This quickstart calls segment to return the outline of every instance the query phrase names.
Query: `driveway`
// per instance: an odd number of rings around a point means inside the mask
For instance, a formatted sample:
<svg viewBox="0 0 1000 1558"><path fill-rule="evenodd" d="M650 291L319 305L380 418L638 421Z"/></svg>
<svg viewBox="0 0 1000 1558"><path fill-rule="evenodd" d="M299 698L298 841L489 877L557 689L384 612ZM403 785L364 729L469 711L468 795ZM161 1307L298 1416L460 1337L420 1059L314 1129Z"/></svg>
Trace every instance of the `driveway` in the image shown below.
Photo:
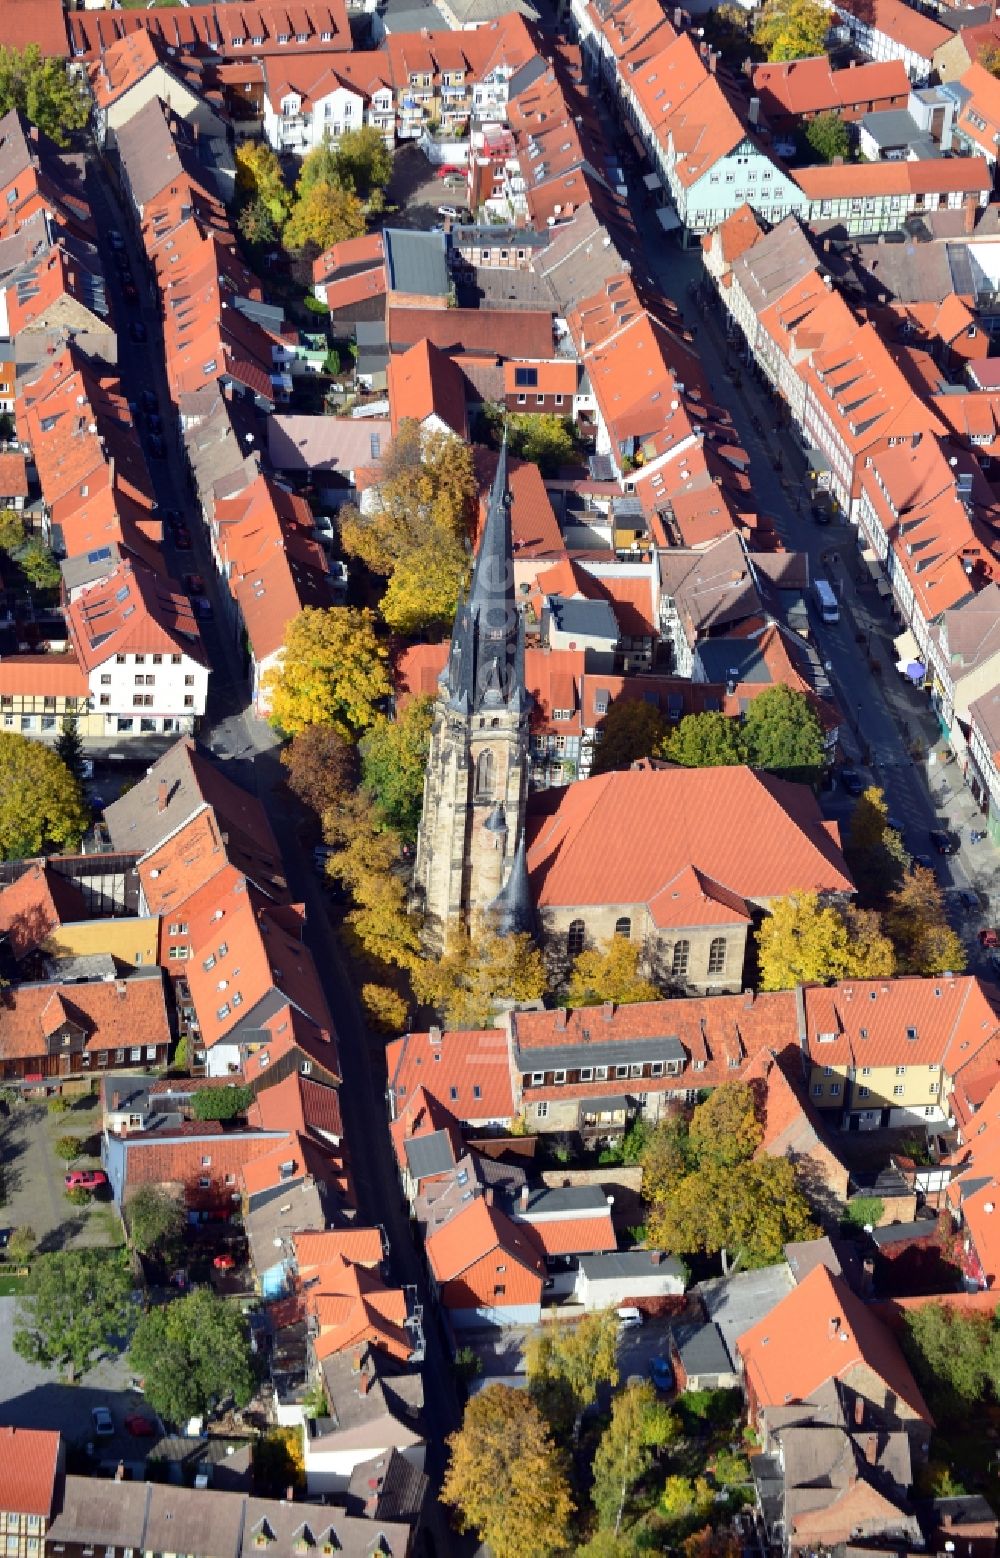
<svg viewBox="0 0 1000 1558"><path fill-rule="evenodd" d="M63 1248L112 1246L120 1243L120 1221L110 1199L102 1200L99 1192L87 1206L75 1206L66 1199L64 1179L68 1166L54 1151L54 1143L60 1136L78 1136L82 1148L96 1148L101 1116L95 1100L87 1100L61 1114L49 1114L44 1102L30 1101L13 1106L7 1116L0 1119L0 1161L2 1165L4 1199L0 1209L0 1226L32 1228L42 1254ZM100 1167L99 1155L93 1151L82 1151L74 1167Z"/></svg>
<svg viewBox="0 0 1000 1558"><path fill-rule="evenodd" d="M465 193L445 189L443 179L436 177L436 172L423 153L414 143L401 145L394 156L392 177L386 192L386 205L395 208L384 217L382 226L422 230L426 231L442 223L443 219L438 212L439 205L450 204L459 207L464 204Z"/></svg>

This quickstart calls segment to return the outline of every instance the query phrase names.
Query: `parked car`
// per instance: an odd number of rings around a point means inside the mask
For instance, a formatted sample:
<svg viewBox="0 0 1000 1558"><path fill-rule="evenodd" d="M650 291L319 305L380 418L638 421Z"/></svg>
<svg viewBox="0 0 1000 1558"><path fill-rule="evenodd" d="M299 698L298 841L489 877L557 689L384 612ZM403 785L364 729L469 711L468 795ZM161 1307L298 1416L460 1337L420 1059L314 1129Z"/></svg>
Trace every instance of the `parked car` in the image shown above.
<svg viewBox="0 0 1000 1558"><path fill-rule="evenodd" d="M6 1249L9 1241L12 1230L9 1228L2 1228L0 1231L0 1250Z"/></svg>
<svg viewBox="0 0 1000 1558"><path fill-rule="evenodd" d="M113 228L108 231L108 241L113 251L123 251L125 247L125 242L121 234L118 230Z"/></svg>
<svg viewBox="0 0 1000 1558"><path fill-rule="evenodd" d="M195 616L205 620L212 620L214 617L214 610L211 602L206 596L194 596L191 602Z"/></svg>
<svg viewBox="0 0 1000 1558"><path fill-rule="evenodd" d="M119 272L123 274L129 270L130 262L127 253L123 250L117 250L114 255L114 262Z"/></svg>
<svg viewBox="0 0 1000 1558"><path fill-rule="evenodd" d="M940 855L945 856L957 854L959 849L959 841L953 834L944 829L931 829L928 834L929 840L935 851Z"/></svg>
<svg viewBox="0 0 1000 1558"><path fill-rule="evenodd" d="M619 1331L639 1327L643 1324L643 1314L636 1306L621 1306L616 1311Z"/></svg>
<svg viewBox="0 0 1000 1558"><path fill-rule="evenodd" d="M349 586L349 575L347 565L341 560L335 560L330 563L329 573L334 590L340 593L346 593Z"/></svg>
<svg viewBox="0 0 1000 1558"><path fill-rule="evenodd" d="M916 853L912 856L912 861L915 866L919 866L924 869L933 870L933 861L931 856L922 852Z"/></svg>
<svg viewBox="0 0 1000 1558"><path fill-rule="evenodd" d="M190 532L186 526L181 523L179 523L172 528L172 533L174 544L179 551L188 551L192 550L192 541Z"/></svg>
<svg viewBox="0 0 1000 1558"><path fill-rule="evenodd" d="M656 1389L665 1393L670 1392L675 1387L675 1378L672 1366L668 1358L662 1357L655 1357L649 1365L649 1376Z"/></svg>
<svg viewBox="0 0 1000 1558"><path fill-rule="evenodd" d="M149 452L154 459L161 460L165 458L166 454L166 447L163 439L160 435L153 433L149 439Z"/></svg>
<svg viewBox="0 0 1000 1558"><path fill-rule="evenodd" d="M161 434L163 430L163 426L162 419L157 412L152 411L147 414L147 427L150 432L154 434Z"/></svg>
<svg viewBox="0 0 1000 1558"><path fill-rule="evenodd" d="M458 211L454 206L448 205L443 205L438 207L438 215L448 219L457 220L458 216Z"/></svg>
<svg viewBox="0 0 1000 1558"><path fill-rule="evenodd" d="M106 1407L96 1406L91 1409L91 1416L95 1434L100 1438L111 1437L115 1434L114 1422L110 1412Z"/></svg>
<svg viewBox="0 0 1000 1558"><path fill-rule="evenodd" d="M867 786L864 777L855 769L846 767L840 770L840 779L843 789L850 795L856 797L861 796Z"/></svg>
<svg viewBox="0 0 1000 1558"><path fill-rule="evenodd" d="M188 573L183 576L183 584L185 592L191 597L204 595L205 591L204 582L201 576L195 573Z"/></svg>
<svg viewBox="0 0 1000 1558"><path fill-rule="evenodd" d="M157 1425L148 1418L138 1413L127 1414L124 1420L124 1425L129 1434L135 1437L149 1438L156 1437L158 1433Z"/></svg>
<svg viewBox="0 0 1000 1558"><path fill-rule="evenodd" d="M144 389L140 394L140 404L143 410L147 412L157 411L158 406L158 401L155 392L149 389Z"/></svg>
<svg viewBox="0 0 1000 1558"><path fill-rule="evenodd" d="M957 892L956 897L960 908L967 913L978 913L982 907L978 895L970 889L962 889Z"/></svg>
<svg viewBox="0 0 1000 1558"><path fill-rule="evenodd" d="M126 274L122 278L122 292L126 300L135 302L138 298L138 290L134 281L131 276Z"/></svg>
<svg viewBox="0 0 1000 1558"><path fill-rule="evenodd" d="M226 1253L220 1253L213 1258L213 1268L220 1271L229 1271L234 1269L236 1265L236 1261L233 1255Z"/></svg>
<svg viewBox="0 0 1000 1558"><path fill-rule="evenodd" d="M101 1170L82 1169L68 1172L64 1177L66 1188L75 1188L94 1189L107 1185L108 1181L106 1173Z"/></svg>
<svg viewBox="0 0 1000 1558"><path fill-rule="evenodd" d="M984 928L979 931L978 936L979 943L981 947L991 949L1000 948L1000 932L995 928Z"/></svg>
<svg viewBox="0 0 1000 1558"><path fill-rule="evenodd" d="M91 780L94 775L94 762L90 759L85 757L80 759L79 766L80 777L84 780Z"/></svg>
<svg viewBox="0 0 1000 1558"><path fill-rule="evenodd" d="M134 320L130 323L129 330L130 339L135 343L138 344L146 343L148 337L145 324L140 320Z"/></svg>

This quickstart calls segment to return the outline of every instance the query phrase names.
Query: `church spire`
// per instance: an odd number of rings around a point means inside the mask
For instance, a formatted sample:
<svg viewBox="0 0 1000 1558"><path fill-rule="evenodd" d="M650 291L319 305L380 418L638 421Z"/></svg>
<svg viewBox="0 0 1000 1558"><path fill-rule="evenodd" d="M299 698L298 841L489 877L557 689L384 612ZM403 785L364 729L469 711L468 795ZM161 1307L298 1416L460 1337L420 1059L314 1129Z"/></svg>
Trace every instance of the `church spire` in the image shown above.
<svg viewBox="0 0 1000 1558"><path fill-rule="evenodd" d="M486 515L467 599L458 605L448 661L442 680L452 706L468 713L483 709L498 709L523 700L523 653L520 647L521 628L514 589L513 549L507 447L505 434L488 502Z"/></svg>
<svg viewBox="0 0 1000 1558"><path fill-rule="evenodd" d="M534 935L536 928L536 920L532 900L527 866L525 833L522 826L507 882L489 907L499 934L505 936L522 933Z"/></svg>

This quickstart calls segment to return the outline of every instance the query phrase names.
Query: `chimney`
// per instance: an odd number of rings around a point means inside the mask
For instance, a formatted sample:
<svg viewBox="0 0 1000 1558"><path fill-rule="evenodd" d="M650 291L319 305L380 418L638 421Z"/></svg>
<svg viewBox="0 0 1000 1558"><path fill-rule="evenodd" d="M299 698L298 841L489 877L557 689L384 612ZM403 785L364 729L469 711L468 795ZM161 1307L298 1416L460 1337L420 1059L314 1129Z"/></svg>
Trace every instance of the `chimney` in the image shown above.
<svg viewBox="0 0 1000 1558"><path fill-rule="evenodd" d="M520 1193L520 1208L523 1212L527 1209L530 1197L530 1190L528 1185L524 1184L521 1188Z"/></svg>
<svg viewBox="0 0 1000 1558"><path fill-rule="evenodd" d="M123 1482L125 1479L125 1468L124 1461L119 1461L115 1471L114 1480L117 1482Z"/></svg>
<svg viewBox="0 0 1000 1558"><path fill-rule="evenodd" d="M602 1009L603 1021L610 1022L613 1020L615 1011L615 1003L612 1001L604 1001Z"/></svg>
<svg viewBox="0 0 1000 1558"><path fill-rule="evenodd" d="M370 1377L367 1371L363 1370L359 1375L358 1388L358 1392L361 1397L365 1397L369 1391L370 1385Z"/></svg>
<svg viewBox="0 0 1000 1558"><path fill-rule="evenodd" d="M753 988L747 988L743 994L743 1005L745 1010L751 1010L754 1004L755 994Z"/></svg>
<svg viewBox="0 0 1000 1558"><path fill-rule="evenodd" d="M125 980L118 980L116 983L116 990L119 998L124 999L127 995L127 986Z"/></svg>
<svg viewBox="0 0 1000 1558"><path fill-rule="evenodd" d="M121 1108L123 1096L120 1091L115 1091L112 1096L112 1104L113 1110L117 1111Z"/></svg>
<svg viewBox="0 0 1000 1558"><path fill-rule="evenodd" d="M835 1316L830 1318L828 1326L828 1339L835 1339L838 1333L840 1325L840 1316Z"/></svg>
<svg viewBox="0 0 1000 1558"><path fill-rule="evenodd" d="M865 1406L864 1399L860 1396L856 1396L854 1402L853 1411L854 1423L856 1427L860 1427L864 1424Z"/></svg>
<svg viewBox="0 0 1000 1558"><path fill-rule="evenodd" d="M662 1256L661 1252L656 1250L649 1251L650 1263L652 1266L657 1267L661 1264Z"/></svg>
<svg viewBox="0 0 1000 1558"><path fill-rule="evenodd" d="M760 118L760 98L756 96L750 98L748 110L748 123L753 126L758 126Z"/></svg>
<svg viewBox="0 0 1000 1558"><path fill-rule="evenodd" d="M877 1450L878 1446L877 1435L873 1433L869 1433L864 1440L864 1455L867 1462L870 1466L875 1466L877 1462Z"/></svg>
<svg viewBox="0 0 1000 1558"><path fill-rule="evenodd" d="M554 1014L554 1029L558 1032L565 1032L567 1027L567 1013L566 1008L557 1008Z"/></svg>
<svg viewBox="0 0 1000 1558"><path fill-rule="evenodd" d="M963 232L970 235L974 230L976 224L977 204L974 196L968 196L965 202L963 212Z"/></svg>
<svg viewBox="0 0 1000 1558"><path fill-rule="evenodd" d="M162 779L159 782L157 798L157 811L160 815L166 810L168 802L169 788L166 780Z"/></svg>
<svg viewBox="0 0 1000 1558"><path fill-rule="evenodd" d="M290 1503L294 1501L295 1491L293 1484L286 1487L285 1501Z"/></svg>
<svg viewBox="0 0 1000 1558"><path fill-rule="evenodd" d="M490 1186L485 1189L484 1197L487 1207L493 1207L495 1197L494 1188Z"/></svg>
<svg viewBox="0 0 1000 1558"><path fill-rule="evenodd" d="M708 68L710 73L714 75L717 73L717 67L719 56L718 52L714 51L709 51L708 58Z"/></svg>
<svg viewBox="0 0 1000 1558"><path fill-rule="evenodd" d="M438 1026L434 1025L429 1028L429 1042L433 1045L440 1044L442 1037L442 1029Z"/></svg>

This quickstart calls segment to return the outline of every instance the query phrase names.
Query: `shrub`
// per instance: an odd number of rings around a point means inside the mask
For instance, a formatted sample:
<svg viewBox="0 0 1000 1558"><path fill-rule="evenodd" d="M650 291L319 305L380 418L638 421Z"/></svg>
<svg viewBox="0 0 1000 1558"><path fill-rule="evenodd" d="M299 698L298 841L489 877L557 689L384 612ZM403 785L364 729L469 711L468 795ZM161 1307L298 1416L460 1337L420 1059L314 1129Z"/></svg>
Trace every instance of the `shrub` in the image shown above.
<svg viewBox="0 0 1000 1558"><path fill-rule="evenodd" d="M229 1121L246 1112L253 1100L254 1094L251 1086L229 1086L218 1088L205 1088L195 1092L192 1098L192 1116L200 1121Z"/></svg>
<svg viewBox="0 0 1000 1558"><path fill-rule="evenodd" d="M75 1186L65 1190L66 1198L73 1206L85 1206L90 1204L90 1192L85 1188L81 1186Z"/></svg>
<svg viewBox="0 0 1000 1558"><path fill-rule="evenodd" d="M54 1149L58 1157L67 1162L71 1162L81 1154L83 1143L81 1138L69 1135L59 1136L54 1145Z"/></svg>
<svg viewBox="0 0 1000 1558"><path fill-rule="evenodd" d="M71 1106L69 1099L65 1097L61 1093L50 1097L47 1101L47 1110L49 1114L54 1116L62 1114L68 1111Z"/></svg>

